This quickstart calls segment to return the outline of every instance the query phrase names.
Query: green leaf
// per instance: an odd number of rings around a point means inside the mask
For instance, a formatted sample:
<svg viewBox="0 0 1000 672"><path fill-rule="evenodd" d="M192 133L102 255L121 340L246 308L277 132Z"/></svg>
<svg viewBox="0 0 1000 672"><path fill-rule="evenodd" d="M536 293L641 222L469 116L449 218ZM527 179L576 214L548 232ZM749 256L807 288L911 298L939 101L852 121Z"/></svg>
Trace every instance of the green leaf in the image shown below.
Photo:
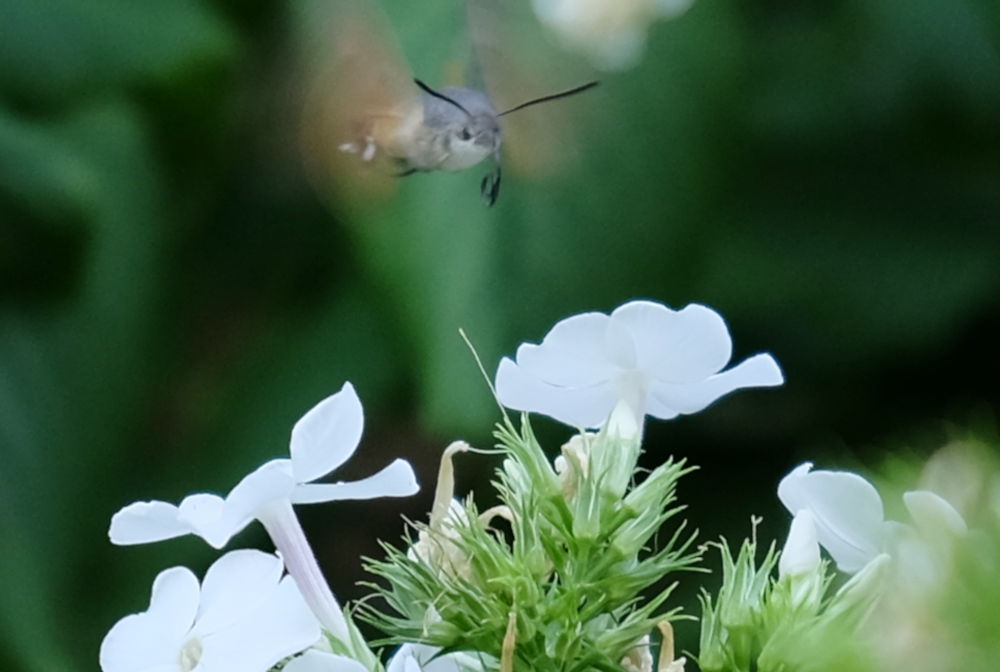
<svg viewBox="0 0 1000 672"><path fill-rule="evenodd" d="M63 103L81 94L143 83L163 83L187 72L229 57L236 46L234 36L226 25L205 3L198 0L103 0L99 2L84 0L9 0L4 7L3 20L0 24L0 87L24 100Z"/></svg>

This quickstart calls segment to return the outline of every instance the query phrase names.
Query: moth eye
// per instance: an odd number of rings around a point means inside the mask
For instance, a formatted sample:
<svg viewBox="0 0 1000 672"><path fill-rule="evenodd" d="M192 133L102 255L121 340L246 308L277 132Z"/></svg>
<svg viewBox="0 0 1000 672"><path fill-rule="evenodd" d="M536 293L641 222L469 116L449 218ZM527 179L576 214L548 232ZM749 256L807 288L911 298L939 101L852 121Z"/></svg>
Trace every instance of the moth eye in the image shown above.
<svg viewBox="0 0 1000 672"><path fill-rule="evenodd" d="M459 134L459 138L464 141L470 140L472 136L468 128L462 128Z"/></svg>

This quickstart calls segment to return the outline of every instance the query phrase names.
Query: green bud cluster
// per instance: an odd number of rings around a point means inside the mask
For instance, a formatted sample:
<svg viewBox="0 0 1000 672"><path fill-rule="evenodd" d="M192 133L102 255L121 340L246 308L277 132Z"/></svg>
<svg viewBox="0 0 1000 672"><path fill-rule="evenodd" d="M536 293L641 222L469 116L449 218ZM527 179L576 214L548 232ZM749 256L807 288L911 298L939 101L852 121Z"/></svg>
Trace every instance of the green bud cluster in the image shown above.
<svg viewBox="0 0 1000 672"><path fill-rule="evenodd" d="M877 587L888 558L881 556L837 590L831 591L834 573L824 560L810 573L775 577L774 572L780 556L772 543L758 564L756 539L746 539L735 559L725 539L719 545L722 568L722 585L715 597L704 591L700 599L702 607L699 665L703 672L806 672L837 669L855 669L850 667L838 668L836 660L852 651L843 643L854 642L878 599L880 592Z"/></svg>
<svg viewBox="0 0 1000 672"><path fill-rule="evenodd" d="M676 617L678 610L665 607L675 585L663 586L663 580L674 572L693 569L700 556L683 521L652 544L655 535L684 508L676 504L676 483L690 469L681 461L668 460L636 484L640 440L602 432L578 435L563 448L563 455L553 467L523 416L520 431L508 422L495 433L504 457L493 484L501 504L483 515L470 497L445 526L417 525L421 538L448 548L446 553L427 554L385 545L386 559L368 561L367 568L385 584L369 584L389 607L382 612L368 599L361 604L361 616L391 636L385 643L420 641L450 651L480 652L484 669L528 669L538 672L622 671L622 661L658 623ZM496 529L492 522L499 517L509 520L509 531ZM655 585L657 589L647 601L641 596ZM430 563L428 557L448 558L448 562Z"/></svg>

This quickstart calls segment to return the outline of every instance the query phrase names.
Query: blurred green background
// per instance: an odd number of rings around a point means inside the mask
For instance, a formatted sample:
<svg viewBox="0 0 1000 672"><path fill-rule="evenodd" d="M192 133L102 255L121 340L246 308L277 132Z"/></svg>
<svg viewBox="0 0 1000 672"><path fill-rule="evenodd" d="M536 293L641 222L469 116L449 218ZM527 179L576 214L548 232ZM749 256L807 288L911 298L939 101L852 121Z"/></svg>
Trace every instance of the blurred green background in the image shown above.
<svg viewBox="0 0 1000 672"><path fill-rule="evenodd" d="M303 179L294 147L296 52L312 8L297 0L6 0L0 12L0 524L5 544L0 556L0 668L41 672L96 669L99 640L119 616L145 608L152 577L168 565L187 563L201 572L215 553L191 538L146 547L114 548L105 539L110 514L137 498L176 501L193 490L225 491L265 458L284 454L291 425L310 406L351 379L366 406L364 446L338 478L368 475L397 455L412 459L426 488L414 499L304 509L304 521L338 596L357 597L361 553L376 553L375 537L399 538L401 513L418 520L426 512L440 449L454 437L487 447L498 412L457 330L465 327L490 370L521 341L538 340L557 319L586 310L608 310L633 297L711 304L729 320L738 358L767 349L782 363L789 381L781 390L737 394L698 416L649 427L649 462L671 451L703 467L681 487L693 523L707 537L748 531L749 512L768 514L762 534L783 536L786 517L776 508L775 483L798 459L831 455L870 465L888 448L928 452L945 440L949 427L996 421L1000 320L1000 3L988 0L701 0L680 20L653 25L644 59L635 69L603 75L600 89L559 105L575 121L576 152L556 174L538 179L509 171L499 203L490 211L477 198L482 169L408 177L391 200L363 209L342 208ZM440 83L465 32L459 1L385 1L413 71ZM534 31L508 52L580 61ZM462 456L459 489L484 488L492 458ZM555 450L567 431L540 420L540 429ZM232 544L267 546L257 529Z"/></svg>

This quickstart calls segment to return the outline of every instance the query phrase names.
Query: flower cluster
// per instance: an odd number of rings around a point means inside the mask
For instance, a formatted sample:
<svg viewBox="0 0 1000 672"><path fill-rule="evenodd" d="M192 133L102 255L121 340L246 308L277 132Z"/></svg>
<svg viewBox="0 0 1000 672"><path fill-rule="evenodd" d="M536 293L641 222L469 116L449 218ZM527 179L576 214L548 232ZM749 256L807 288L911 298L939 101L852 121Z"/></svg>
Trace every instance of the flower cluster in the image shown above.
<svg viewBox="0 0 1000 672"><path fill-rule="evenodd" d="M773 545L758 563L756 540L746 540L735 560L725 541L720 545L724 582L716 596L704 594L699 664L704 672L734 672L796 670L843 670L915 669L913 629L925 626L914 625L912 615L930 612L935 597L954 580L954 560L970 539L965 520L949 502L930 490L911 490L901 497L912 523L885 520L883 500L875 486L858 474L842 471L813 470L812 463L803 463L783 478L778 487L778 498L793 516L785 545L779 553ZM821 557L821 549L828 553L839 572Z"/></svg>
<svg viewBox="0 0 1000 672"><path fill-rule="evenodd" d="M549 416L578 430L552 462L539 444L525 415L519 428L508 420L496 433L504 459L494 479L500 504L481 512L473 498L454 500L454 457L471 449L460 442L445 450L430 522L417 528L417 541L406 552L387 547L387 560L370 562L367 569L385 581L375 589L389 608L383 611L365 602L360 615L401 643L418 640L448 651L474 652L485 669L548 671L606 669L653 672L650 633L659 631L663 639L656 669L667 672L683 671L684 658L674 659L671 622L678 609L666 609L674 584L644 600L643 593L675 572L693 569L701 556L683 522L677 523L676 484L690 468L671 458L643 477L637 465L646 415L667 419L699 411L735 389L781 384L782 375L771 355L758 355L726 371L733 347L723 318L706 306L692 305L677 311L650 301L632 301L607 314L587 313L558 322L538 345L525 344L499 365L495 379L496 396L505 407Z"/></svg>
<svg viewBox="0 0 1000 672"><path fill-rule="evenodd" d="M115 544L150 543L193 533L220 550L255 519L268 531L277 553L242 548L220 555L201 581L187 567L169 567L155 578L147 610L124 617L110 629L99 651L102 672L479 672L617 670L625 672L684 672L687 657L675 657L673 622L681 613L672 599L679 573L700 568L704 550L680 518L677 483L692 467L670 457L648 472L638 467L647 415L666 420L700 411L735 390L780 385L784 378L771 354L756 354L731 367L732 343L725 323L715 311L695 303L677 311L651 301L632 301L609 313L580 314L558 322L538 344L524 344L498 365L493 388L504 407L525 412L517 425L506 416L495 432L502 457L484 510L473 497L455 498L455 466L479 451L463 441L453 442L442 454L429 521L411 525L402 548L383 543L385 558L367 561L373 594L350 609L342 608L321 571L296 516L295 505L411 495L419 488L411 466L401 458L359 482L324 482L359 448L364 424L361 403L350 383L306 413L292 428L289 456L267 461L225 494L193 493L178 503L138 501L114 514L108 535ZM985 632L1000 595L987 589L1000 558L1000 478L985 486L988 532L973 528L953 504L929 488L904 491L899 502L907 521L887 520L882 496L873 484L854 472L815 470L805 462L781 479L776 494L792 516L785 544L759 552L756 531L735 550L725 539L717 544L722 569L719 589L702 592L697 662L702 672L874 672L885 669L934 670L954 668L951 656L964 651L964 669L993 669L1000 647L972 647L969 635L981 621ZM547 415L575 429L554 459L540 446L527 413ZM382 631L384 639L366 642L351 615ZM399 645L384 663L374 646Z"/></svg>
<svg viewBox="0 0 1000 672"><path fill-rule="evenodd" d="M678 609L666 607L673 584L646 600L642 592L675 572L692 568L701 556L679 516L675 485L690 468L670 458L643 478L637 466L646 415L667 419L699 411L737 388L780 385L782 376L771 355L757 355L725 371L733 347L721 316L705 306L692 305L677 311L650 301L632 301L609 314L581 314L558 323L539 345L522 344L515 358L501 361L494 381L498 398L508 408L548 415L578 429L553 463L542 449L525 415L519 428L507 419L496 432L504 459L494 483L500 503L482 512L471 497L462 502L454 498L454 458L472 447L458 441L444 451L430 519L402 551L386 544L387 559L369 562L369 569L386 582L373 588L387 601L387 612L364 600L356 610L400 647L383 664L328 586L295 515L294 505L414 494L418 485L409 463L398 459L376 474L356 482L319 482L356 452L364 428L361 404L350 383L306 413L292 429L289 457L267 461L225 494L193 493L176 505L162 501L135 502L113 516L108 536L117 544L141 544L193 534L220 550L254 519L269 533L278 554L246 549L224 553L200 581L184 566L164 570L155 580L148 610L119 620L104 639L100 659L103 672L179 671L302 672L472 672L529 668L537 670L618 669L653 672L650 633L662 635L658 670L681 672L685 659L674 659L671 621ZM653 543L669 523L674 531Z"/></svg>
<svg viewBox="0 0 1000 672"><path fill-rule="evenodd" d="M814 535L818 544L827 550L841 571L854 575L884 553L896 558L898 563L905 563L922 552L918 547L924 541L928 552L934 546L942 547L939 542L968 531L964 519L945 499L928 490L907 491L903 496L903 501L913 521L913 525L884 520L882 497L872 484L857 474L837 471L812 471L812 463L805 463L796 468L781 481L778 490L780 500L802 525L813 527L808 533Z"/></svg>
<svg viewBox="0 0 1000 672"><path fill-rule="evenodd" d="M151 669L187 670L265 672L281 659L320 645L323 628L326 646L371 666L373 659L328 586L296 516L293 504L414 495L418 488L412 468L405 460L396 460L377 474L357 482L314 483L344 464L358 448L363 428L363 410L354 388L347 382L339 392L320 402L297 422L291 433L290 458L271 459L244 478L224 497L207 493L190 494L178 505L160 501L135 502L112 517L109 536L113 543L123 545L154 542L194 533L215 548L220 549L253 520L261 521L278 551L277 556L246 550L224 554L207 573L200 594L196 577L184 567L169 568L157 577L148 611L127 617L114 626L102 644L101 661L103 672L138 672ZM318 669L315 655L295 667Z"/></svg>

